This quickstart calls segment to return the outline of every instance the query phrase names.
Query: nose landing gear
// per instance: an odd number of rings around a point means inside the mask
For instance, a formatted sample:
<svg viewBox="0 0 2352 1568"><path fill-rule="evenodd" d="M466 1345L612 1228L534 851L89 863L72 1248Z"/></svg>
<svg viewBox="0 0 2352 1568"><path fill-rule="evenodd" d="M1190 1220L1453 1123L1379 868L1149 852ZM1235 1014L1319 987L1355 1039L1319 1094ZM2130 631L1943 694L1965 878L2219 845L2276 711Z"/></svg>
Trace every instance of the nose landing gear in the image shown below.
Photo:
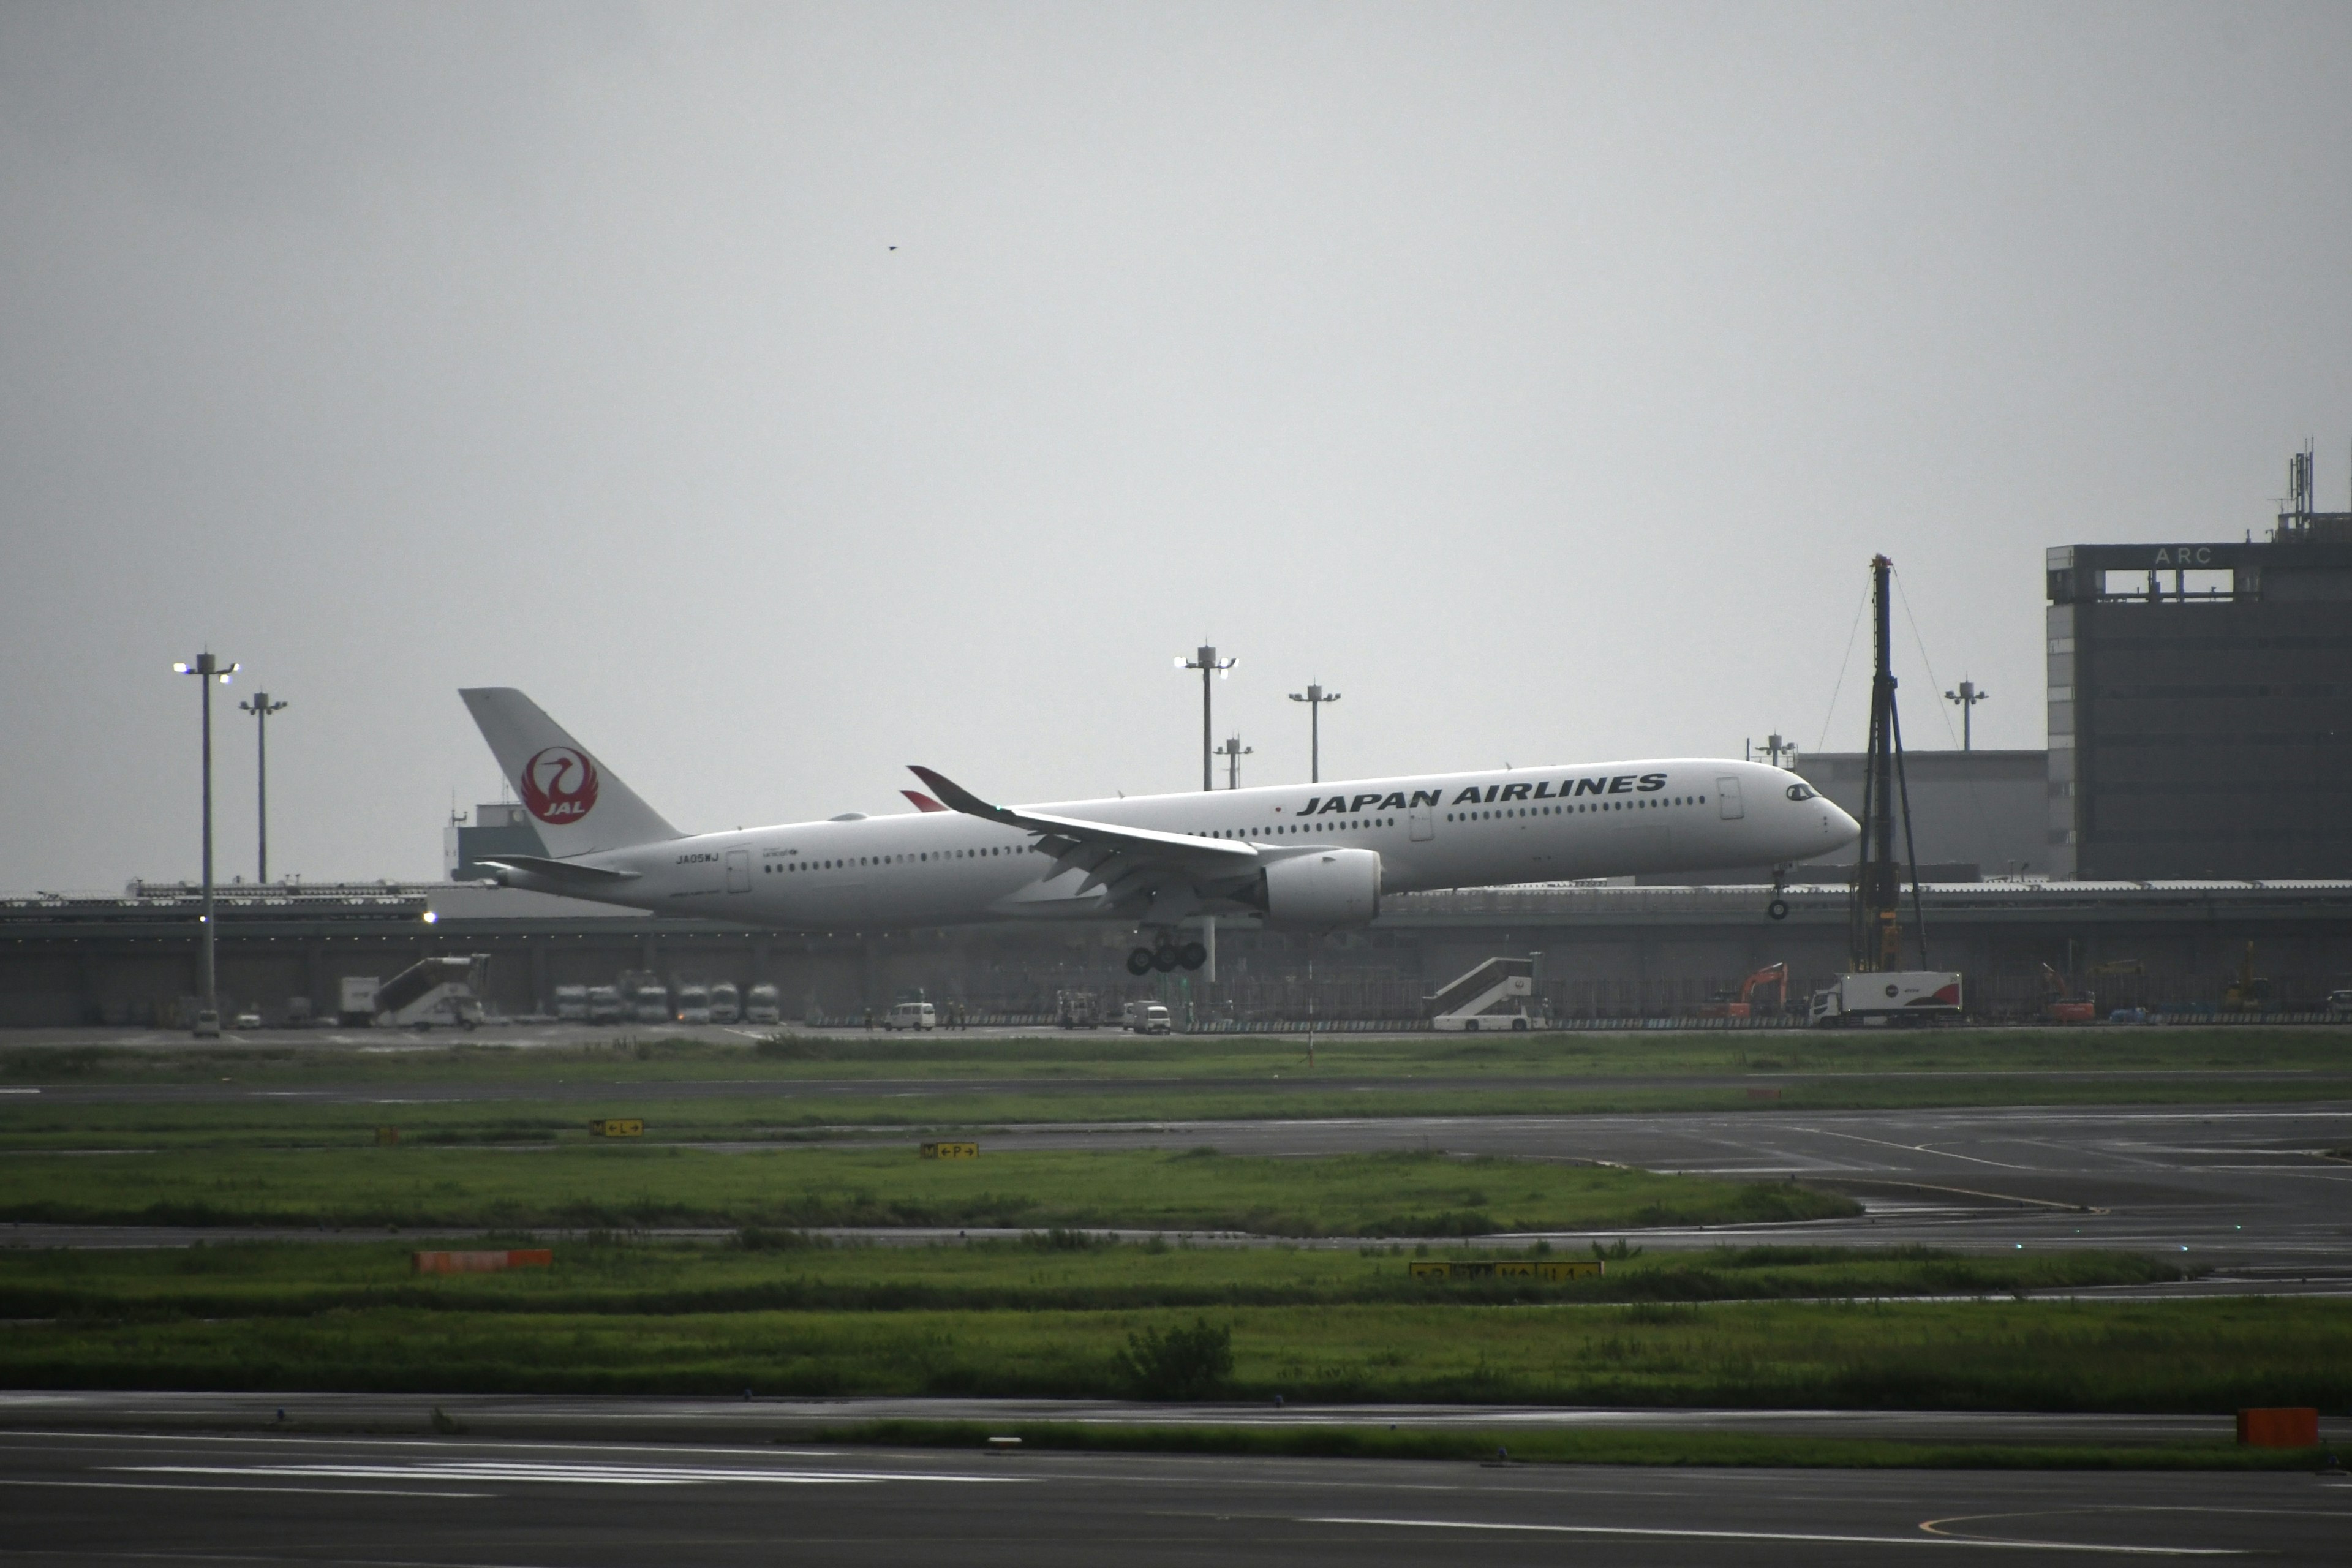
<svg viewBox="0 0 2352 1568"><path fill-rule="evenodd" d="M1786 920L1791 908L1783 896L1789 868L1786 865L1773 868L1772 898L1768 904L1766 912L1770 920L1777 921Z"/></svg>

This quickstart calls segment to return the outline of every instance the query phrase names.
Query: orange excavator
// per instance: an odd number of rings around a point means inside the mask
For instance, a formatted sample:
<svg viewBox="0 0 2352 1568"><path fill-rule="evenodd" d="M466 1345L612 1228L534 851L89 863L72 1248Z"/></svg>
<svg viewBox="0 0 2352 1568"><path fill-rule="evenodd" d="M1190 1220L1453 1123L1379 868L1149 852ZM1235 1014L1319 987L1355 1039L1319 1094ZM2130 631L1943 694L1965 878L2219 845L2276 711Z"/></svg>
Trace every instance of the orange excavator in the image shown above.
<svg viewBox="0 0 2352 1568"><path fill-rule="evenodd" d="M1699 1016L1705 1017L1748 1018L1756 1015L1754 999L1756 992L1769 986L1776 988L1771 1005L1775 1009L1786 1009L1788 973L1786 963L1776 963L1761 968L1746 977L1738 988L1736 998L1721 999L1702 1007Z"/></svg>
<svg viewBox="0 0 2352 1568"><path fill-rule="evenodd" d="M2075 994L2074 986L2051 964L2043 963L2041 967L2045 1001L2043 1013L2053 1022L2063 1024L2087 1024L2096 1021L2096 1005L2095 997L2089 994Z"/></svg>

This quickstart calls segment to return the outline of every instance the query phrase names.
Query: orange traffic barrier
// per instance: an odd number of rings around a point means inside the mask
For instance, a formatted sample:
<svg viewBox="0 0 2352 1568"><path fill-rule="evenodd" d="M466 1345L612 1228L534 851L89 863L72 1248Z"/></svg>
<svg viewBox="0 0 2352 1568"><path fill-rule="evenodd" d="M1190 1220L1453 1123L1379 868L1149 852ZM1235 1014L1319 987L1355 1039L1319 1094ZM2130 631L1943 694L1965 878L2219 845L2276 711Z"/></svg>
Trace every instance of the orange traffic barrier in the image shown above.
<svg viewBox="0 0 2352 1568"><path fill-rule="evenodd" d="M2237 1441L2243 1446L2272 1447L2312 1447L2318 1444L2317 1410L2311 1407L2258 1407L2240 1409L2237 1414Z"/></svg>
<svg viewBox="0 0 2352 1568"><path fill-rule="evenodd" d="M551 1248L467 1251L419 1251L412 1253L412 1271L418 1274L434 1273L443 1274L503 1270L515 1268L552 1267Z"/></svg>

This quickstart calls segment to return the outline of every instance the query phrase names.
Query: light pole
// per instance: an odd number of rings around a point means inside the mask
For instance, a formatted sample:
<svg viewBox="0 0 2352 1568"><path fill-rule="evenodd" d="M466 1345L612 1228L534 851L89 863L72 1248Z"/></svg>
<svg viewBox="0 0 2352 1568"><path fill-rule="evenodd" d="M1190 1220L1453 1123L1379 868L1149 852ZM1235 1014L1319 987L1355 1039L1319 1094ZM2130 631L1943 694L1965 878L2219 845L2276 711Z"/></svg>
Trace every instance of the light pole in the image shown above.
<svg viewBox="0 0 2352 1568"><path fill-rule="evenodd" d="M1234 735L1216 750L1216 754L1225 757L1228 762L1228 792L1237 789L1238 760L1243 756L1254 754L1254 748L1243 746L1238 736Z"/></svg>
<svg viewBox="0 0 2352 1568"><path fill-rule="evenodd" d="M199 677L201 695L202 773L202 910L201 921L202 1005L194 1033L217 1035L219 1026L215 980L210 693L215 679L226 686L242 665L233 662L224 666L207 650L192 662L174 663L174 673Z"/></svg>
<svg viewBox="0 0 2352 1568"><path fill-rule="evenodd" d="M1335 691L1327 693L1318 684L1310 684L1305 693L1289 693L1290 700L1310 704L1310 783L1319 783L1319 710L1322 705L1339 700L1341 694Z"/></svg>
<svg viewBox="0 0 2352 1568"><path fill-rule="evenodd" d="M267 691L257 691L252 699L238 704L239 709L251 714L257 721L257 882L267 885L267 863L266 726L268 717L289 706L285 701L272 701Z"/></svg>
<svg viewBox="0 0 2352 1568"><path fill-rule="evenodd" d="M1237 661L1232 658L1220 660L1213 647L1204 645L1196 649L1195 658L1190 661L1180 657L1174 661L1177 668L1201 670L1203 683L1203 791L1213 789L1213 748L1211 710L1211 679L1213 674L1223 679Z"/></svg>
<svg viewBox="0 0 2352 1568"><path fill-rule="evenodd" d="M1956 690L1948 690L1945 694L1947 700L1963 707L1963 752L1972 750L1972 710L1976 704L1989 698L1990 693L1975 687L1972 681L1964 679Z"/></svg>

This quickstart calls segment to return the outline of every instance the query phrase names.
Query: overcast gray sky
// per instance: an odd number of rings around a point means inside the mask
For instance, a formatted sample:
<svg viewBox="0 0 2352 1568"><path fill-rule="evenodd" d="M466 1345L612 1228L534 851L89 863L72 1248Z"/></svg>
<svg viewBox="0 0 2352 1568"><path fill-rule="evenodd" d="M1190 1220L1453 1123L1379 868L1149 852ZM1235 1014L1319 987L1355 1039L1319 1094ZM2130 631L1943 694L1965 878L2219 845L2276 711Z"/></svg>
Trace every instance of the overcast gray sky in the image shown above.
<svg viewBox="0 0 2352 1568"><path fill-rule="evenodd" d="M101 888L195 870L195 690L167 666L208 645L292 706L272 724L273 869L311 877L437 876L444 814L498 790L456 688L518 684L688 830L895 807L915 761L1006 800L1183 789L1198 784L1198 682L1171 666L1204 637L1240 658L1217 717L1252 746L1244 784L1307 777L1306 681L1346 693L1326 718L1326 776L1657 754L1731 754L1769 731L1858 747L1864 649L1831 705L1872 551L1895 557L1937 683L1897 618L1912 742L1950 744L1934 692L1973 675L1982 744L2042 746L2041 551L2065 541L2234 538L2269 524L2289 451L2316 436L2323 503L2345 505L2352 419L2352 8L2340 5L497 5L0 4L0 658L6 662L0 888ZM219 709L222 871L252 873L252 721Z"/></svg>

